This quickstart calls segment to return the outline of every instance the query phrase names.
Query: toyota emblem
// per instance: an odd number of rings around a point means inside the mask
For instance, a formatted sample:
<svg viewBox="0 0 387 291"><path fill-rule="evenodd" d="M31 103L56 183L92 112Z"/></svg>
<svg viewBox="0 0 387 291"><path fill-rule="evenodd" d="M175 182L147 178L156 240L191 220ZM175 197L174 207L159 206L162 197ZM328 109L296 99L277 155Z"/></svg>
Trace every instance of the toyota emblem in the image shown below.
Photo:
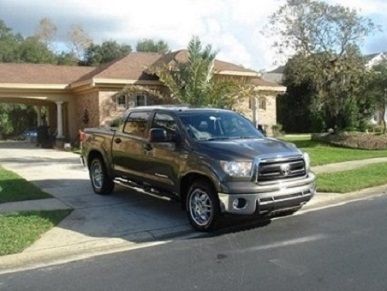
<svg viewBox="0 0 387 291"><path fill-rule="evenodd" d="M287 176L290 174L290 165L288 164L282 164L280 167L281 174L286 177Z"/></svg>

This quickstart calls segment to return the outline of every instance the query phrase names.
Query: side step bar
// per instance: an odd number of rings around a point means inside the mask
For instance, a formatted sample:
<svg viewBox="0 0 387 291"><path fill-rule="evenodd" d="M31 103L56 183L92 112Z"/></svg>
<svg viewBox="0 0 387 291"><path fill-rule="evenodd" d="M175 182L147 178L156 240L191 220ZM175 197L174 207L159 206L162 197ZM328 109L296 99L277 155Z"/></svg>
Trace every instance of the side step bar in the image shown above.
<svg viewBox="0 0 387 291"><path fill-rule="evenodd" d="M168 201L176 200L176 198L171 194L166 193L162 192L155 188L154 187L141 185L133 181L124 179L124 178L117 177L114 180L115 183L122 186L135 191L138 192L157 198L162 199Z"/></svg>

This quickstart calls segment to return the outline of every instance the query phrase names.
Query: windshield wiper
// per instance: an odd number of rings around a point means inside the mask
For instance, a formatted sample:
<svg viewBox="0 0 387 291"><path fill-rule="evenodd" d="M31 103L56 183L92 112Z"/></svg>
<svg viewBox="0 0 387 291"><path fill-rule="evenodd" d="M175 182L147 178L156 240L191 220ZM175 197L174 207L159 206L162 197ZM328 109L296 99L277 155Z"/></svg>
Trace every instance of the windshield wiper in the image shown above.
<svg viewBox="0 0 387 291"><path fill-rule="evenodd" d="M208 141L223 140L234 139L234 137L211 137L213 138L203 139L204 141Z"/></svg>

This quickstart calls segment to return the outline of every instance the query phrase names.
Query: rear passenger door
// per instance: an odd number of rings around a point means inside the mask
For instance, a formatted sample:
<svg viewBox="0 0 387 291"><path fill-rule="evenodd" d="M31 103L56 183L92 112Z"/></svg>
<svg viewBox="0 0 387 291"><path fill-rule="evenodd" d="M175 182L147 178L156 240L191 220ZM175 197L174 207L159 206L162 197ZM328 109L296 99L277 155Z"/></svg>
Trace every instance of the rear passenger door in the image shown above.
<svg viewBox="0 0 387 291"><path fill-rule="evenodd" d="M121 130L117 131L112 142L112 153L114 170L118 174L134 181L144 181L144 177L148 180L144 175L148 171L149 163L147 163L147 157L145 154L145 149L148 144L149 121L150 123L151 112L145 111L138 112L136 111L130 113Z"/></svg>

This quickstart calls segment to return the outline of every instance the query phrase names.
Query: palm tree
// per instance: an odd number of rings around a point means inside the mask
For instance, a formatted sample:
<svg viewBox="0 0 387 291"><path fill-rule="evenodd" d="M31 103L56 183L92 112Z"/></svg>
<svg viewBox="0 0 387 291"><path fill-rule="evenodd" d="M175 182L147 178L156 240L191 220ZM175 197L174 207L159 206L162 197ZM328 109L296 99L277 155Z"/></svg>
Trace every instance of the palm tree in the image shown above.
<svg viewBox="0 0 387 291"><path fill-rule="evenodd" d="M198 37L193 37L188 45L187 52L187 62L176 62L176 64L164 64L164 66L158 67L153 70L159 78L169 89L171 93L176 99L182 103L189 104L193 106L204 106L231 107L233 97L235 92L233 82L229 81L224 81L214 78L213 71L216 53L210 44L203 48L202 44Z"/></svg>

